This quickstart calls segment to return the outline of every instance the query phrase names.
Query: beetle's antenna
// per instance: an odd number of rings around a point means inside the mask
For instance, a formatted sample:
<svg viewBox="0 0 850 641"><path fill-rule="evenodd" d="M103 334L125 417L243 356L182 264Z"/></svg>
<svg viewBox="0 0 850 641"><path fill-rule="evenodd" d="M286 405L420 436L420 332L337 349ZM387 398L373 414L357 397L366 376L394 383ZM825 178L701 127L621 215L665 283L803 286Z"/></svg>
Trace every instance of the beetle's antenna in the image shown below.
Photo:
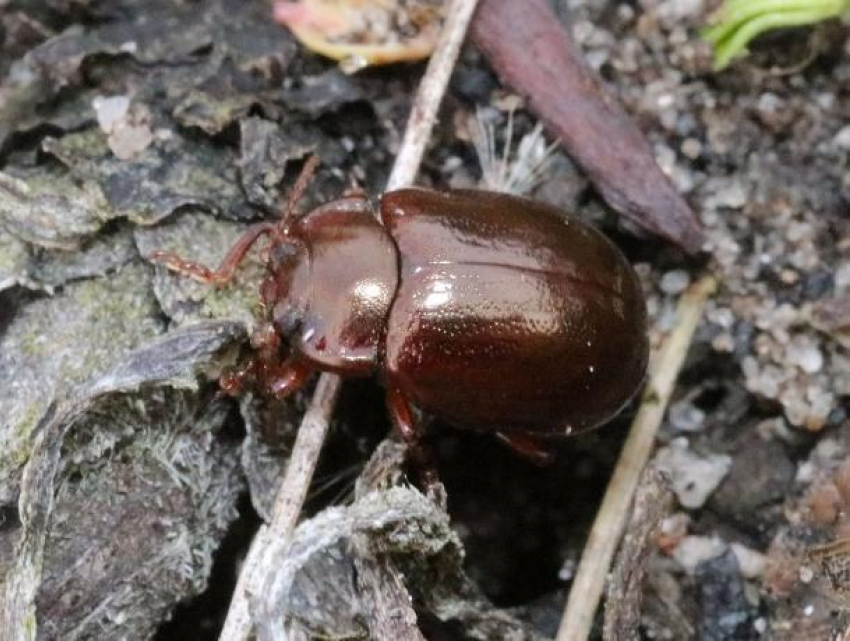
<svg viewBox="0 0 850 641"><path fill-rule="evenodd" d="M286 229L287 225L293 220L295 207L301 198L320 161L317 155L313 154L308 158L299 176L290 192L284 208L280 225L280 229Z"/></svg>
<svg viewBox="0 0 850 641"><path fill-rule="evenodd" d="M295 217L295 208L305 191L308 184L320 162L317 155L311 154L305 163L294 185L290 191L282 210L281 219L274 228L274 232L263 257L268 262L268 257L274 248L287 244L289 240L287 236L289 226Z"/></svg>

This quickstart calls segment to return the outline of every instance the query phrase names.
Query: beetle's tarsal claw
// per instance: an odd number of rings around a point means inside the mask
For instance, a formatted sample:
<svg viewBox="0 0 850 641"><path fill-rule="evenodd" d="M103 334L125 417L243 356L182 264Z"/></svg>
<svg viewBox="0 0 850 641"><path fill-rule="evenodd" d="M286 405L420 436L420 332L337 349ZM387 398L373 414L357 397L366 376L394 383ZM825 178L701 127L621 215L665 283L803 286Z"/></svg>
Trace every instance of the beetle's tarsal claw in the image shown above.
<svg viewBox="0 0 850 641"><path fill-rule="evenodd" d="M241 368L224 371L219 379L219 387L222 392L228 396L236 397L243 393L248 385L255 382L255 369L253 362Z"/></svg>

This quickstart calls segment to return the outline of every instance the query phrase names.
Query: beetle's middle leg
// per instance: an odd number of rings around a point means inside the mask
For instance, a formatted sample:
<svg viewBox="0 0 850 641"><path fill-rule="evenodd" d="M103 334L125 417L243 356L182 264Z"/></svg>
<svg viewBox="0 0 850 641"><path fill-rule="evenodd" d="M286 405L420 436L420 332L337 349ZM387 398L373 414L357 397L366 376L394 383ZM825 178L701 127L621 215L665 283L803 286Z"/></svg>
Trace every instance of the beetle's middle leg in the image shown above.
<svg viewBox="0 0 850 641"><path fill-rule="evenodd" d="M390 417L395 430L407 447L407 457L414 467L419 477L423 490L427 490L438 482L438 477L434 462L433 451L425 442L422 428L416 421L409 401L400 388L390 383L387 389L387 405Z"/></svg>
<svg viewBox="0 0 850 641"><path fill-rule="evenodd" d="M297 356L293 355L276 367L271 367L265 370L263 383L269 394L278 399L286 398L303 387L315 371L315 367Z"/></svg>

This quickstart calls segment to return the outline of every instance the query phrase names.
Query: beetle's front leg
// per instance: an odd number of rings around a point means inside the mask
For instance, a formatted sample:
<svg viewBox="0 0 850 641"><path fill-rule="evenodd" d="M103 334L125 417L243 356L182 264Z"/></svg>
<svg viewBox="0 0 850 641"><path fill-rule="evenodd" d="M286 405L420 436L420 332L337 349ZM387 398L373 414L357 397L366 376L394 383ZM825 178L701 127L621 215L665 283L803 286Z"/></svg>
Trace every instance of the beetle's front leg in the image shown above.
<svg viewBox="0 0 850 641"><path fill-rule="evenodd" d="M231 280L238 266L244 259L250 249L261 236L271 233L275 229L275 225L268 223L256 223L248 228L230 249L217 269L213 270L202 264L184 259L175 253L164 251L155 251L150 254L149 259L154 262L164 265L168 269L185 275L207 284L224 285Z"/></svg>
<svg viewBox="0 0 850 641"><path fill-rule="evenodd" d="M407 457L416 469L423 490L427 490L438 483L438 477L431 448L424 441L422 428L417 424L409 401L403 392L397 385L389 384L387 391L387 405L390 417L395 430L407 447Z"/></svg>
<svg viewBox="0 0 850 641"><path fill-rule="evenodd" d="M272 322L267 321L257 325L251 333L249 340L254 353L241 367L228 370L220 377L219 382L222 391L232 396L237 396L246 388L259 388L278 398L287 396L301 387L314 369L300 359L291 356L281 363L280 358L281 339Z"/></svg>
<svg viewBox="0 0 850 641"><path fill-rule="evenodd" d="M247 389L258 387L279 400L289 396L303 387L314 372L314 368L300 359L290 357L278 366L272 366L257 356L253 356L244 366L224 372L219 379L219 386L224 393L230 396L237 396Z"/></svg>

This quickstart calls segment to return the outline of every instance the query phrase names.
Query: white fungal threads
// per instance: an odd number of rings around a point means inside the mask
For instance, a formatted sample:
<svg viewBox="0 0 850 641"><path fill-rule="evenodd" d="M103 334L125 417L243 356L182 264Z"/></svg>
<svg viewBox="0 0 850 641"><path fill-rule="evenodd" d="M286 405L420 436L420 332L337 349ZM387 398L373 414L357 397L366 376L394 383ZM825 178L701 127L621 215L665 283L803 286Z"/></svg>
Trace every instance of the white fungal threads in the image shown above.
<svg viewBox="0 0 850 641"><path fill-rule="evenodd" d="M472 139L482 171L481 186L486 189L519 195L527 194L541 181L550 167L556 143L546 146L542 126L538 123L531 132L521 138L514 154L512 149L513 137L513 109L509 113L501 154L497 149L495 127L488 119L484 110L479 108L473 121Z"/></svg>

